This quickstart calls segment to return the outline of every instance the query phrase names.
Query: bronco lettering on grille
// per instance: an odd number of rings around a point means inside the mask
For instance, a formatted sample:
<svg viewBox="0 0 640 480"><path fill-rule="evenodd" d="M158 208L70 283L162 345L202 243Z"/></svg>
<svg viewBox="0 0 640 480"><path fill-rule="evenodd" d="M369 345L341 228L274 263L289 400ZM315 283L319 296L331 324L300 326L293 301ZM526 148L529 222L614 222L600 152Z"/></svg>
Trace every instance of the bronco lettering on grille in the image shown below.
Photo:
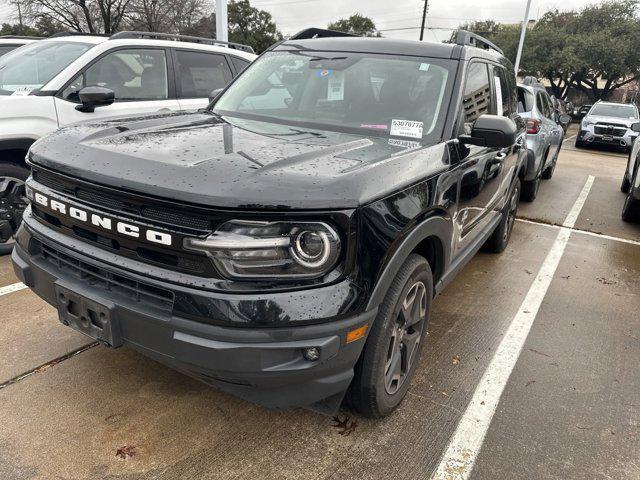
<svg viewBox="0 0 640 480"><path fill-rule="evenodd" d="M62 215L72 218L77 221L88 223L104 230L115 232L134 238L144 238L148 241L154 243L168 246L172 246L172 238L171 234L141 227L87 211L83 209L68 205L55 199L52 199L41 193L33 191L32 200L38 204Z"/></svg>

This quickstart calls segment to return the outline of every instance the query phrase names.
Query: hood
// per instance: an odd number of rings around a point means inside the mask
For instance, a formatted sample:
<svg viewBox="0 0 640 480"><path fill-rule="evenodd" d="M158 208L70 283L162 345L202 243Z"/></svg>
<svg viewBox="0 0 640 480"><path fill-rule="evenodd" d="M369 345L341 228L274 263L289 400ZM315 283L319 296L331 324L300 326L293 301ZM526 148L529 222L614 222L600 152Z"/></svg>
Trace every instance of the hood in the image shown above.
<svg viewBox="0 0 640 480"><path fill-rule="evenodd" d="M316 209L352 208L379 198L447 168L446 148L444 144L428 147L412 141L348 134L228 117L222 118L200 111L114 119L68 126L36 142L30 150L30 160L36 164L91 182L135 192L199 205L235 208L291 208Z"/></svg>
<svg viewBox="0 0 640 480"><path fill-rule="evenodd" d="M583 121L586 121L596 123L609 123L623 125L627 126L629 128L635 123L639 122L640 120L638 119L625 118L604 116L592 115L588 115L584 117Z"/></svg>

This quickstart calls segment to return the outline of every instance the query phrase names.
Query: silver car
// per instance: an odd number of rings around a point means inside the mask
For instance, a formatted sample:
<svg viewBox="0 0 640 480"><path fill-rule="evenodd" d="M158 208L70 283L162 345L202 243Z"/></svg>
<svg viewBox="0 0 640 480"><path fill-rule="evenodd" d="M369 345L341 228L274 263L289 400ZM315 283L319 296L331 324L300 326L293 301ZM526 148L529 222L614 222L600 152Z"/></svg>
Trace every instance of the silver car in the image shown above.
<svg viewBox="0 0 640 480"><path fill-rule="evenodd" d="M621 186L621 192L627 194L623 208L622 215L623 220L630 222L640 222L640 139L636 139L631 150ZM640 133L640 122L632 125L631 130L636 133Z"/></svg>
<svg viewBox="0 0 640 480"><path fill-rule="evenodd" d="M525 201L533 201L537 195L541 179L548 179L552 177L564 137L563 124L568 125L572 119L567 115L561 115L555 110L551 99L543 86L531 77L527 77L524 84L518 84L518 113L527 122L527 141L528 157L526 171L522 188L521 199Z"/></svg>
<svg viewBox="0 0 640 480"><path fill-rule="evenodd" d="M631 129L632 125L638 122L639 118L638 108L632 104L627 104L597 101L582 120L579 132L575 144L578 149L589 145L598 144L619 147L623 148L626 152L630 151L638 134Z"/></svg>

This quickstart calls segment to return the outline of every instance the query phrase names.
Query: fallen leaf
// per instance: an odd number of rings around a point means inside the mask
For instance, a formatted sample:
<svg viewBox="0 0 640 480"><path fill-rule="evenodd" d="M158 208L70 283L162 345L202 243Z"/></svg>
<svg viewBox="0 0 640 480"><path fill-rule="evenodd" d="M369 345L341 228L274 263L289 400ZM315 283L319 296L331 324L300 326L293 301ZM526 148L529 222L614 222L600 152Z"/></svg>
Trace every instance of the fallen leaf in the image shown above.
<svg viewBox="0 0 640 480"><path fill-rule="evenodd" d="M447 392L443 390L442 392L441 390L441 394L444 396L448 396L448 393Z"/></svg>
<svg viewBox="0 0 640 480"><path fill-rule="evenodd" d="M456 355L456 356L453 357L452 362L454 365L458 365L460 362L460 357Z"/></svg>
<svg viewBox="0 0 640 480"><path fill-rule="evenodd" d="M133 457L136 453L136 451L135 446L125 445L126 446L118 447L116 451L116 456L122 459L127 459Z"/></svg>
<svg viewBox="0 0 640 480"><path fill-rule="evenodd" d="M536 354L550 358L552 358L551 356L535 349L529 348L528 350Z"/></svg>
<svg viewBox="0 0 640 480"><path fill-rule="evenodd" d="M345 415L344 419L340 420L340 416L334 416L332 419L334 423L332 426L337 429L339 434L344 436L348 436L355 430L357 426L357 422L354 420L350 420L349 416Z"/></svg>
<svg viewBox="0 0 640 480"><path fill-rule="evenodd" d="M534 383L536 383L536 380L530 380L528 381L527 381L525 386L527 387Z"/></svg>

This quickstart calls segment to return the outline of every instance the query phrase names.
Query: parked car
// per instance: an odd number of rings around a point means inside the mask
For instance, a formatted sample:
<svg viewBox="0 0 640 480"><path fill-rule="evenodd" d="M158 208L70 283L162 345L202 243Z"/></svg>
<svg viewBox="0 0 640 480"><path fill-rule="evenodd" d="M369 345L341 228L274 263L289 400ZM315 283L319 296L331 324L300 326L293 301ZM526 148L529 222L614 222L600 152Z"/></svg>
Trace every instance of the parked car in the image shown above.
<svg viewBox="0 0 640 480"><path fill-rule="evenodd" d="M623 220L630 222L640 222L640 140L636 139L633 147L630 153L628 162L623 179L621 187L621 191L627 194L623 208L622 215ZM640 132L640 123L634 123L631 128L636 133Z"/></svg>
<svg viewBox="0 0 640 480"><path fill-rule="evenodd" d="M209 39L143 32L120 32L110 37L61 34L23 47L0 58L0 218L3 223L0 231L16 231L25 199L21 197L22 185L30 172L24 162L27 150L34 141L66 124L118 115L148 113L207 107L210 92L227 84L255 57L251 47ZM0 253L10 253L13 243L12 238L0 237Z"/></svg>
<svg viewBox="0 0 640 480"><path fill-rule="evenodd" d="M640 120L638 109L634 104L627 104L598 101L582 120L580 129L576 138L575 144L576 148L583 148L588 145L596 144L620 147L629 152L638 134L631 129L632 125Z"/></svg>
<svg viewBox="0 0 640 480"><path fill-rule="evenodd" d="M350 36L312 28L270 48L220 94L207 110L105 120L66 127L32 145L28 158L33 170L26 189L31 202L19 231L12 261L19 279L59 310L61 322L112 347L127 345L235 395L271 407L303 406L326 412L336 411L348 388L351 404L365 416L380 417L392 412L404 398L419 360L433 299L482 246L492 252L503 252L512 233L526 160L525 125L516 112L516 83L512 64L489 42L468 32L459 32L455 45Z"/></svg>
<svg viewBox="0 0 640 480"><path fill-rule="evenodd" d="M564 137L563 125L568 125L571 119L567 114L559 115L553 107L552 101L543 85L531 77L527 77L524 84L517 86L518 110L519 115L526 120L527 128L527 161L526 170L523 180L521 198L525 201L533 201L537 196L541 179L550 179L553 175Z"/></svg>
<svg viewBox="0 0 640 480"><path fill-rule="evenodd" d="M592 107L594 105L590 104L586 104L582 106L573 110L573 115L572 115L574 120L581 120L589 111Z"/></svg>
<svg viewBox="0 0 640 480"><path fill-rule="evenodd" d="M0 38L0 57L24 45L32 43L41 39L37 37L19 36L11 35L2 35Z"/></svg>

